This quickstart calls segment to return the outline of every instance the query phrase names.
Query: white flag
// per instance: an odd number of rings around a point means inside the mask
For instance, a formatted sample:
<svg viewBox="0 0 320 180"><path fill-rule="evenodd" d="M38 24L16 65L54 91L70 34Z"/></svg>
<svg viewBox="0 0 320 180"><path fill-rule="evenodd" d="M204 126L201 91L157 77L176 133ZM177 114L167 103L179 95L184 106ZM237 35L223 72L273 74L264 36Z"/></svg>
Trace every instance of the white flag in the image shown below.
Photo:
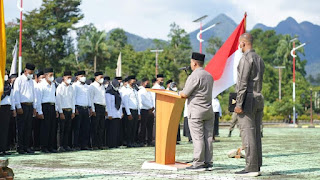
<svg viewBox="0 0 320 180"><path fill-rule="evenodd" d="M17 45L18 47L18 43L17 40L12 53L13 58L10 72L10 75L15 74L17 74L17 54L18 50Z"/></svg>
<svg viewBox="0 0 320 180"><path fill-rule="evenodd" d="M122 68L121 65L122 67L121 58L121 52L120 52L117 63L116 76L117 77L121 77L122 75L121 76L122 72Z"/></svg>

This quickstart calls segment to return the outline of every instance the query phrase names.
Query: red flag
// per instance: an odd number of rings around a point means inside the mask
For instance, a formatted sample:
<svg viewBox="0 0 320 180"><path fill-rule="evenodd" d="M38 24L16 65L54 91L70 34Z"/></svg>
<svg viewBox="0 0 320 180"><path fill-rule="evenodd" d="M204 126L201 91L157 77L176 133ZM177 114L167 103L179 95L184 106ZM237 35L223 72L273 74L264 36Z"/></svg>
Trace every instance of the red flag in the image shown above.
<svg viewBox="0 0 320 180"><path fill-rule="evenodd" d="M241 57L241 52L237 51L239 43L239 38L246 30L246 13L244 17L238 26L221 47L210 61L208 65L204 69L209 72L213 77L214 81L213 92L213 97L215 97L229 87L236 83L237 68L239 61Z"/></svg>

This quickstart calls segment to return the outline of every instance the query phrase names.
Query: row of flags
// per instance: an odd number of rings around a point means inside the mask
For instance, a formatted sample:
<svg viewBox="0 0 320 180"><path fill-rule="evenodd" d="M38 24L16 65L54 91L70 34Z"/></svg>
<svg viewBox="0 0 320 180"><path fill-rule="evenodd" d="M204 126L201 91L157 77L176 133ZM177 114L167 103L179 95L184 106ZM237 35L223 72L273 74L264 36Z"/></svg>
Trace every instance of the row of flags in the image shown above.
<svg viewBox="0 0 320 180"><path fill-rule="evenodd" d="M205 68L213 77L214 83L212 95L215 97L225 90L234 85L237 81L237 67L239 63L242 53L239 49L238 51L239 38L242 34L246 32L246 13L245 16L237 27L213 57ZM3 0L0 0L0 56L0 66L1 64L0 73L0 96L2 95L4 86L4 79L6 60L6 45L5 28L4 13ZM13 58L12 65L11 67L10 74L17 74L17 62L18 42L17 41L12 52ZM121 52L120 52L117 63L116 74L117 78L122 76Z"/></svg>

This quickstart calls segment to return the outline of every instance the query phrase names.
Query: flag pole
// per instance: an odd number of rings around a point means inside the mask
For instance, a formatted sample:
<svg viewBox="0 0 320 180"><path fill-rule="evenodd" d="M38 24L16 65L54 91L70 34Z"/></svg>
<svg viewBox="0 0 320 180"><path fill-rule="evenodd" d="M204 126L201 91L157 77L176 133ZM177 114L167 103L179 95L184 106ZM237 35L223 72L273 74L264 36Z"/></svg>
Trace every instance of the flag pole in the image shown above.
<svg viewBox="0 0 320 180"><path fill-rule="evenodd" d="M19 6L20 12L20 30L19 45L19 61L18 74L20 77L22 70L22 23L23 7L23 0L21 0L20 7Z"/></svg>

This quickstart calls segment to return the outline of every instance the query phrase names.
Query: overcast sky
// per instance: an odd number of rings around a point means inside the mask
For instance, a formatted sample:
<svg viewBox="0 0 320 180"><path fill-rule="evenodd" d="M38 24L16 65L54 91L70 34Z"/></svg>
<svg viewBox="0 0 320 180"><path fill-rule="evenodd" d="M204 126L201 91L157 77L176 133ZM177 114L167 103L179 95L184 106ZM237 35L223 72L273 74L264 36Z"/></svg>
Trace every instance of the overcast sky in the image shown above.
<svg viewBox="0 0 320 180"><path fill-rule="evenodd" d="M210 16L203 22L205 23L223 12L238 24L243 17L244 12L248 12L247 23L247 28L250 29L257 23L262 23L268 26L275 26L281 21L290 16L297 20L299 23L303 21L309 21L320 26L320 0L314 0L247 0L243 1L235 0L82 0L81 8L85 18L79 24L79 26L93 22L100 30L108 30L119 27L127 31L141 36L147 38L153 38L168 39L167 35L169 31L169 25L174 21L188 32L190 32L198 28L199 24L191 22L204 14ZM15 18L19 17L19 13L16 0L4 0L5 16L6 22L10 21ZM24 10L29 11L40 6L43 0L23 0Z"/></svg>

